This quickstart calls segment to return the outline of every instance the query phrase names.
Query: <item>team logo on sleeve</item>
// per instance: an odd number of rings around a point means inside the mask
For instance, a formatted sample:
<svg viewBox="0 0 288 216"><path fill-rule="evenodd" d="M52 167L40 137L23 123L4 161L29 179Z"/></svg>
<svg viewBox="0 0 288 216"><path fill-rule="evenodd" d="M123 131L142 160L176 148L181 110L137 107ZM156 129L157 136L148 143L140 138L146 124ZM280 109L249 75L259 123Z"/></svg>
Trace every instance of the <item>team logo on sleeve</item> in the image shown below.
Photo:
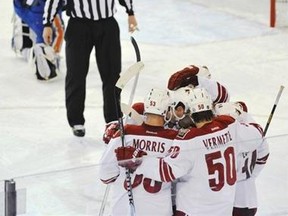
<svg viewBox="0 0 288 216"><path fill-rule="evenodd" d="M186 129L183 128L179 129L179 131L177 137L182 138L184 138L188 132L189 130L190 129Z"/></svg>

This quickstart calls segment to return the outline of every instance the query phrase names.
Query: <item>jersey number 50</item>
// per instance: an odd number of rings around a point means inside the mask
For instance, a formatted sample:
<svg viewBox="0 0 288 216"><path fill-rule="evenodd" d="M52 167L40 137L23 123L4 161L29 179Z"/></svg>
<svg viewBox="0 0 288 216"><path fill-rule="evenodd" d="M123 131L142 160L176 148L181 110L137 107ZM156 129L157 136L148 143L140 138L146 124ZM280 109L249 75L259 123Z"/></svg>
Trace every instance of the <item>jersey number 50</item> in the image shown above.
<svg viewBox="0 0 288 216"><path fill-rule="evenodd" d="M225 181L228 185L234 185L236 181L236 173L235 160L234 149L233 147L229 147L223 152L223 156L221 152L221 151L214 152L209 154L206 154L205 157L209 175L213 175L214 177L209 179L209 185L212 191L220 191L223 187L225 185ZM224 157L224 163L217 161L215 161ZM216 180L216 176L218 176L217 178Z"/></svg>

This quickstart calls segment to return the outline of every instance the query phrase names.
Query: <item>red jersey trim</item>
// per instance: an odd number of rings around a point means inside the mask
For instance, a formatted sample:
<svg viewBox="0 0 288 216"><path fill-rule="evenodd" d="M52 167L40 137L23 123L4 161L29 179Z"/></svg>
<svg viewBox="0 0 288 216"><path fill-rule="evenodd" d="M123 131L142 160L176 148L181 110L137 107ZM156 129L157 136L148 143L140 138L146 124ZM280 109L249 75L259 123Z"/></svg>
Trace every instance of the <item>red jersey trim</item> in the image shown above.
<svg viewBox="0 0 288 216"><path fill-rule="evenodd" d="M166 182L170 182L176 179L172 171L172 169L163 159L162 157L159 161L159 165L160 171L159 169L161 181Z"/></svg>
<svg viewBox="0 0 288 216"><path fill-rule="evenodd" d="M119 175L115 176L109 179L103 180L105 179L101 179L101 180L104 184L108 184L113 182L117 179Z"/></svg>
<svg viewBox="0 0 288 216"><path fill-rule="evenodd" d="M228 93L225 87L220 84L217 81L218 94L217 98L212 102L215 103L220 103L227 102L228 98Z"/></svg>

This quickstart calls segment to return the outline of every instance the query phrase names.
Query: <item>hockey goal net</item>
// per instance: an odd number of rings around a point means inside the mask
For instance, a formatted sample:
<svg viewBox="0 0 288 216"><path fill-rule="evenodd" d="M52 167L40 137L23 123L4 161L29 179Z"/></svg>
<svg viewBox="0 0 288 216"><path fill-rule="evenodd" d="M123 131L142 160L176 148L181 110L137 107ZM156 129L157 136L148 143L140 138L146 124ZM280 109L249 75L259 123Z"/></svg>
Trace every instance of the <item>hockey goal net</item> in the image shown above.
<svg viewBox="0 0 288 216"><path fill-rule="evenodd" d="M288 27L288 0L270 0L270 27Z"/></svg>

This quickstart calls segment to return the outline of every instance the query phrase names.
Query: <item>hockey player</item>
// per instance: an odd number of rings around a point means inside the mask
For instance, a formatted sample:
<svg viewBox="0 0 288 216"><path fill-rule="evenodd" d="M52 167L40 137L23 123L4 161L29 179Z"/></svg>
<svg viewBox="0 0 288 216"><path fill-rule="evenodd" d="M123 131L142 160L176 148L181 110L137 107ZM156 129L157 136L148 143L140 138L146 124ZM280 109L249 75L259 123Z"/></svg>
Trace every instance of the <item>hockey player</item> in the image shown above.
<svg viewBox="0 0 288 216"><path fill-rule="evenodd" d="M256 150L252 151L244 152L237 157L238 168L237 173L236 193L235 196L233 212L233 216L254 216L257 211L257 197L256 184L255 182L256 178L264 167L266 163L269 156L269 147L267 141L264 139L260 146ZM232 102L228 103L222 103L216 104L215 108L215 115L229 115L231 116L240 122L246 124L253 124L254 120L249 117L246 114L248 110L246 104L242 102Z"/></svg>
<svg viewBox="0 0 288 216"><path fill-rule="evenodd" d="M149 156L158 157L162 157L167 154L173 141L177 134L177 131L164 128L164 117L166 114L169 102L169 92L166 90L157 89L153 88L149 93L144 101L145 111L144 109L145 120L142 125L125 125L125 148L120 146L123 146L119 132L111 140L101 159L100 176L101 180L106 184L112 184L114 192L111 216L125 216L129 215L129 202L125 182L125 169L118 166L117 159L120 160L120 164L121 166L125 166L125 162L121 161L125 157L135 151L130 151L130 148L134 149L137 148L140 154L144 152ZM131 172L132 184L132 188L136 215L139 216L155 215L160 216L172 216L171 183L167 183L153 180L141 174L137 175ZM117 158L116 157L114 152L119 146Z"/></svg>
<svg viewBox="0 0 288 216"><path fill-rule="evenodd" d="M258 147L262 142L262 135L257 125L247 125L241 124L233 118L229 116L223 116L215 117L213 113L212 102L211 97L204 88L196 88L192 91L190 104L191 116L196 127L189 129L178 134L171 147L169 155L163 158L147 157L143 157L142 164L138 161L137 165L130 160L130 164L123 164L126 168L139 166L134 173L138 175L143 175L154 180L164 182L170 182L177 179L176 205L177 209L175 216L190 215L204 216L211 215L216 216L231 215L233 208L233 198L235 193L236 179L236 155L248 151L252 151ZM117 149L116 154L118 158L123 148ZM135 147L133 157L138 158L137 150ZM132 159L131 154L126 157L120 159ZM129 151L133 150L130 146ZM138 156L143 156L143 153Z"/></svg>
<svg viewBox="0 0 288 216"><path fill-rule="evenodd" d="M12 47L15 52L19 52L23 54L26 59L29 60L29 52L26 51L32 48L33 52L33 58L35 62L36 70L36 75L37 79L42 80L47 80L56 77L59 67L59 63L60 59L59 54L63 40L64 34L64 25L61 17L61 13L64 6L64 1L59 3L58 9L58 13L55 20L53 24L53 28L54 34L53 43L52 47L45 45L42 35L44 27L42 21L43 23L43 17L45 2L47 0L13 0L14 10L16 14L14 21L14 32L12 40Z"/></svg>

